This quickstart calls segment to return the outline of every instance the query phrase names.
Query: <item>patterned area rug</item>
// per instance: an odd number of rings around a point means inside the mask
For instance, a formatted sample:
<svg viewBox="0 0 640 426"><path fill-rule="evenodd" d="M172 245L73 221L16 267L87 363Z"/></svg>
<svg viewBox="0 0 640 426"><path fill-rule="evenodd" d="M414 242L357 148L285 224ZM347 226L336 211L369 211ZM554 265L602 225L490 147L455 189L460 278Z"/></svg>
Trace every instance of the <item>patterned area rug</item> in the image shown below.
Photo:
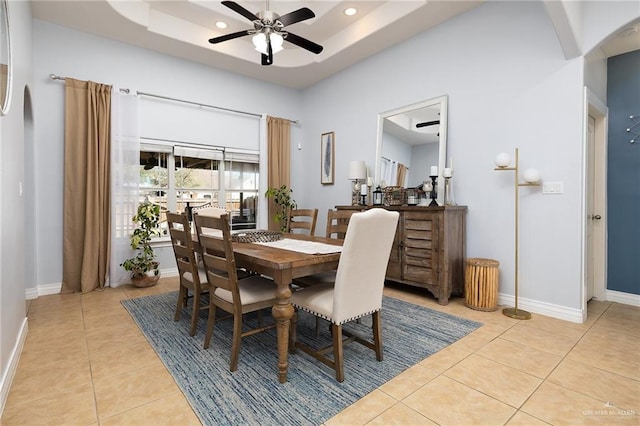
<svg viewBox="0 0 640 426"><path fill-rule="evenodd" d="M376 361L374 352L357 343L348 344L344 349L345 381L341 383L336 382L334 371L300 351L289 356L288 383L280 384L277 379L277 354L275 329L242 339L238 370L232 374L229 370L231 335L231 320L223 320L216 323L210 347L205 351L202 346L206 327L206 310L202 310L196 335L192 338L188 334L190 315L185 309L179 322L172 321L178 292L174 292L122 301L184 393L203 425L319 425L398 374L478 328L482 324L387 297L383 301L383 333L384 361ZM321 324L320 336L316 337L314 317L300 311L298 326L299 339L315 347L321 347L331 342L328 325ZM370 337L370 317L346 327L351 331ZM249 324L258 319L256 314L248 314L245 319ZM267 310L263 315L263 321L274 321Z"/></svg>

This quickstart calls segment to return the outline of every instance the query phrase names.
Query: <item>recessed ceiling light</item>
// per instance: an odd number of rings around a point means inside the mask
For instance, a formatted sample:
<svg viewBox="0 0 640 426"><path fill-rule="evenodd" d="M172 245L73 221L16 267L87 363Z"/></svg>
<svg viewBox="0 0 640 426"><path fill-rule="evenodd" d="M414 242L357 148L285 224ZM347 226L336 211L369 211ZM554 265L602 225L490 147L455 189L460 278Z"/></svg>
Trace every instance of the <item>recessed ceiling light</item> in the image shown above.
<svg viewBox="0 0 640 426"><path fill-rule="evenodd" d="M344 10L344 14L348 16L352 16L356 14L357 13L357 9L352 7L350 7Z"/></svg>
<svg viewBox="0 0 640 426"><path fill-rule="evenodd" d="M222 21L219 21L215 24L217 28L221 29L225 29L227 28L227 24L226 23Z"/></svg>

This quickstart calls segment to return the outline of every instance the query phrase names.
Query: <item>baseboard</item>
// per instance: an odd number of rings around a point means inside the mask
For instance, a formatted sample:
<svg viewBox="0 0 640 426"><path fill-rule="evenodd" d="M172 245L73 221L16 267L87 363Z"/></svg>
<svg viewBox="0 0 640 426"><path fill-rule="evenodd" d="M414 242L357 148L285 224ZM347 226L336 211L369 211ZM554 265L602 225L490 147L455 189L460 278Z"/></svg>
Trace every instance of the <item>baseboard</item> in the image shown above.
<svg viewBox="0 0 640 426"><path fill-rule="evenodd" d="M40 285L38 287L38 296L50 295L54 294L58 294L60 293L62 284L60 283L52 283L54 284L50 284Z"/></svg>
<svg viewBox="0 0 640 426"><path fill-rule="evenodd" d="M37 299L38 295L38 289L37 287L33 287L31 288L27 288L25 291L25 298L26 300L30 300Z"/></svg>
<svg viewBox="0 0 640 426"><path fill-rule="evenodd" d="M59 294L61 290L61 283L54 283L50 284L39 285L36 287L29 288L25 290L25 300L31 300L36 299L40 296L50 295L55 294ZM160 271L161 277L169 277L178 276L178 268L170 268L168 269L161 269Z"/></svg>
<svg viewBox="0 0 640 426"><path fill-rule="evenodd" d="M56 294L59 294L61 290L61 283L53 283L49 284L39 285L36 287L29 288L25 290L25 299L28 300L36 299L40 296Z"/></svg>
<svg viewBox="0 0 640 426"><path fill-rule="evenodd" d="M169 269L161 269L160 271L161 277L172 277L180 275L177 268L171 268Z"/></svg>
<svg viewBox="0 0 640 426"><path fill-rule="evenodd" d="M534 313L572 322L577 323L584 323L583 317L586 317L581 309L574 309L535 300L518 297L518 308ZM500 294L498 296L498 303L501 305L513 307L515 304L515 299L513 295Z"/></svg>
<svg viewBox="0 0 640 426"><path fill-rule="evenodd" d="M607 301L615 302L629 305L633 306L640 307L640 295L639 295L611 290L606 290L605 295Z"/></svg>
<svg viewBox="0 0 640 426"><path fill-rule="evenodd" d="M17 339L9 359L5 372L3 372L2 379L0 383L0 416L1 418L7 400L10 388L16 372L19 360L24 344L28 330L28 322L25 316Z"/></svg>

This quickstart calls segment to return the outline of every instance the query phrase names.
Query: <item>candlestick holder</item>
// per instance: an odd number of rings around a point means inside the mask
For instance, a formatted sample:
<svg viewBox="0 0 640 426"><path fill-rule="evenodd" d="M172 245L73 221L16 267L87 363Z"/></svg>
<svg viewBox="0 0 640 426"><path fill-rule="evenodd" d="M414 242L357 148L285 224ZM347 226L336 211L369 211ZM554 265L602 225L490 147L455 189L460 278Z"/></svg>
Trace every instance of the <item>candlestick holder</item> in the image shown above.
<svg viewBox="0 0 640 426"><path fill-rule="evenodd" d="M454 199L452 182L450 181L452 177L453 176L445 177L447 176L444 177L445 181L445 188L444 205L451 206L455 206L456 204Z"/></svg>
<svg viewBox="0 0 640 426"><path fill-rule="evenodd" d="M432 182L432 189L430 193L431 202L430 202L429 206L439 206L439 205L436 200L437 198L437 175L432 175L428 177L430 177Z"/></svg>
<svg viewBox="0 0 640 426"><path fill-rule="evenodd" d="M360 195L361 199L360 205L363 206L367 205L366 204L366 199L367 195L363 194Z"/></svg>

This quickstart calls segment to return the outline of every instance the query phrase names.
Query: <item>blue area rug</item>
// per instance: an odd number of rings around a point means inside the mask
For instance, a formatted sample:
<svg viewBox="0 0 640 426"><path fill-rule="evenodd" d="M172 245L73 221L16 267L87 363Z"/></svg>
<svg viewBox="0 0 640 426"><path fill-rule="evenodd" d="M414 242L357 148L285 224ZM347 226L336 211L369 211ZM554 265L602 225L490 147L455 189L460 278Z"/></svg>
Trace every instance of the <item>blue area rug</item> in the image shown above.
<svg viewBox="0 0 640 426"><path fill-rule="evenodd" d="M205 351L202 346L206 327L206 310L201 311L197 332L193 338L188 335L190 312L184 309L181 321L173 322L177 292L122 301L180 387L203 425L319 425L362 397L405 370L478 328L482 324L387 297L383 301L383 335L384 361L376 361L374 351L354 342L344 348L345 382L337 383L333 370L300 351L289 355L288 383L280 384L277 379L277 349L275 329L242 339L238 369L234 374L229 371L232 320L224 320L216 323L210 347ZM331 342L328 325L322 324L320 336L315 337L315 317L300 311L297 331L299 339L315 347L325 346ZM370 317L344 328L369 338L371 332ZM245 316L248 324L257 320L255 313ZM267 310L263 315L263 321L274 321Z"/></svg>

